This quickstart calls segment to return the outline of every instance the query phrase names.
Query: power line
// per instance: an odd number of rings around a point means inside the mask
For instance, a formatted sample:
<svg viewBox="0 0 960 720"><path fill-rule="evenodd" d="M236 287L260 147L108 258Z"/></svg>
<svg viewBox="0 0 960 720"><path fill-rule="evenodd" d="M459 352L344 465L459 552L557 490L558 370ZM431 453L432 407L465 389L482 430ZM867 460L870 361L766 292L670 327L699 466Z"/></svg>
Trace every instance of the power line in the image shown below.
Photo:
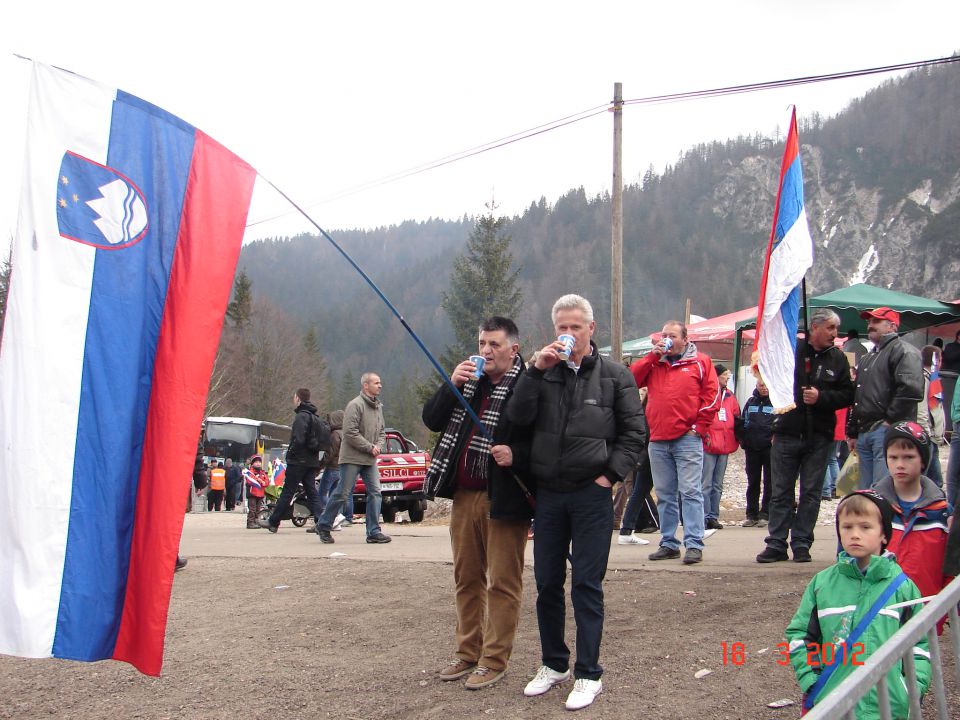
<svg viewBox="0 0 960 720"><path fill-rule="evenodd" d="M623 101L623 105L653 105L740 94L888 73L959 62L959 55L940 58L857 70L699 90L637 98ZM450 155L354 186L320 200L304 205L310 207L333 201L442 167L459 161L586 120L612 110L611 105L607 103L584 110ZM278 219L294 213L289 211L248 223L247 228Z"/></svg>

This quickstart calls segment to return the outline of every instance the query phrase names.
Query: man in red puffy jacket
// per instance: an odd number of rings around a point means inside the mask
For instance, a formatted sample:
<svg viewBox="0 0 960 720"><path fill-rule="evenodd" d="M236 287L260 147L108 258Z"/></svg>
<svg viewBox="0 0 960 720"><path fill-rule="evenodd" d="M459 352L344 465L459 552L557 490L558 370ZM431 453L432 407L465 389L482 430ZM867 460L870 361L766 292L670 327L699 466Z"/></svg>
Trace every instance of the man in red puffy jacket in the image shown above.
<svg viewBox="0 0 960 720"><path fill-rule="evenodd" d="M676 537L679 520L678 495L682 505L685 552L683 562L687 564L702 562L704 523L704 502L701 485L704 453L703 440L717 412L719 399L717 376L710 357L697 351L695 344L688 341L686 325L679 321L669 321L663 327L661 339L650 353L633 364L630 368L639 387L649 387L647 414L650 433L649 454L655 489L657 494L661 533L660 548L649 556L651 560L680 558L680 544Z"/></svg>

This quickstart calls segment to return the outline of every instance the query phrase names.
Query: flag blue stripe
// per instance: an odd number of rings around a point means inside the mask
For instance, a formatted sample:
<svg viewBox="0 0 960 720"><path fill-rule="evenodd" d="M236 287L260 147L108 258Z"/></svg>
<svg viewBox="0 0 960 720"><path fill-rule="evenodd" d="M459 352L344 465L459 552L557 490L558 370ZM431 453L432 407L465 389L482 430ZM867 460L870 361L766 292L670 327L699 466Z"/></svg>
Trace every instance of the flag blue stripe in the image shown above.
<svg viewBox="0 0 960 720"><path fill-rule="evenodd" d="M783 184L780 195L780 203L776 226L774 248L781 242L800 215L804 205L803 182L800 156L798 154L784 175Z"/></svg>
<svg viewBox="0 0 960 720"><path fill-rule="evenodd" d="M194 144L194 129L166 112L125 93L118 93L113 109L107 165L118 169L141 189L147 202L149 230L141 242L119 250L96 250L84 360L67 546L53 656L81 660L111 658L119 627L129 565L131 536L155 354Z"/></svg>
<svg viewBox="0 0 960 720"><path fill-rule="evenodd" d="M801 304L801 286L797 284L787 296L781 306L780 313L784 327L787 331L791 346L795 351L796 347L796 331L798 327L799 317L799 312Z"/></svg>

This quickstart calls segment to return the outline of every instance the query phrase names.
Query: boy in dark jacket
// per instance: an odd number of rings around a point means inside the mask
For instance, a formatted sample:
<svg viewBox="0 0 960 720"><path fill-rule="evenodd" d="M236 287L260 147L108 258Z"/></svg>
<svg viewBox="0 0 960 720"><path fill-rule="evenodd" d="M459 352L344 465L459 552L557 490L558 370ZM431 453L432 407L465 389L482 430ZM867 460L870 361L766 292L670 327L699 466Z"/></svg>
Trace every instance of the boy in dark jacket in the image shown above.
<svg viewBox="0 0 960 720"><path fill-rule="evenodd" d="M768 521L768 511L771 492L771 472L770 455L774 416L768 390L763 380L758 378L753 394L744 404L741 416L736 419L735 434L745 454L745 467L748 483L746 495L747 506L744 527L765 526ZM761 482L762 484L762 503L761 499Z"/></svg>

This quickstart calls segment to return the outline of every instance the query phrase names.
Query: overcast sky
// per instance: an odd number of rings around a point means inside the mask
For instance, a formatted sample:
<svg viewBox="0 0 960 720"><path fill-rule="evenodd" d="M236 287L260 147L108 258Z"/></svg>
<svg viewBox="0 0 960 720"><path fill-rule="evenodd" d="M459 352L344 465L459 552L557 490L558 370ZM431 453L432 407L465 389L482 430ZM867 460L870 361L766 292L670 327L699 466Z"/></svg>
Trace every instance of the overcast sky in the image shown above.
<svg viewBox="0 0 960 720"><path fill-rule="evenodd" d="M330 230L478 214L493 197L501 214L514 215L544 195L550 203L570 188L581 186L591 195L611 189L613 117L609 113L416 176L347 195L349 190L405 170L611 101L615 81L623 82L624 99L873 67L947 56L960 49L960 1L909 2L881 0L741 0L737 2L591 2L541 1L296 3L277 0L270 2L46 2L7 2L0 32L0 139L0 244L5 245L15 228L24 147L30 63L12 57L17 53L76 72L159 105L215 137L304 206L323 227ZM784 127L791 102L804 114L833 114L888 76L875 76L719 99L624 109L624 182L636 182L651 164L659 171L692 144ZM248 228L247 239L313 230L299 215L290 214ZM258 185L250 223L289 211L284 202Z"/></svg>

